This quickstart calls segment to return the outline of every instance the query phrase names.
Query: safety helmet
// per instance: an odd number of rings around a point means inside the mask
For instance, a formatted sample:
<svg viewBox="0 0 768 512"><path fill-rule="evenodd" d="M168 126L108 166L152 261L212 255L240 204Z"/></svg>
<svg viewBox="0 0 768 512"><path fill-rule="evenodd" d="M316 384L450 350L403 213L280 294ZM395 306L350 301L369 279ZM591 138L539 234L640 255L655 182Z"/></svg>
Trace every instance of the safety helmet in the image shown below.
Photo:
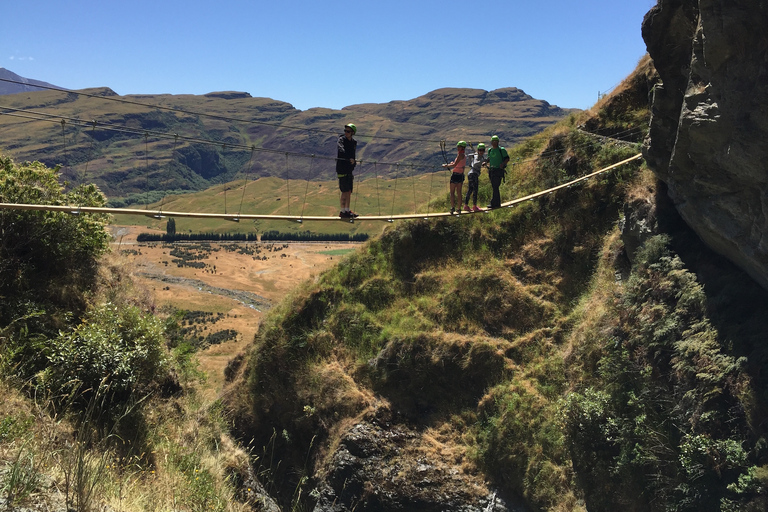
<svg viewBox="0 0 768 512"><path fill-rule="evenodd" d="M477 150L484 150L486 146L485 145L484 143L479 143L477 146Z"/></svg>
<svg viewBox="0 0 768 512"><path fill-rule="evenodd" d="M345 125L345 128L350 128L352 131L353 135L356 134L356 127L354 124L350 123L349 123Z"/></svg>
<svg viewBox="0 0 768 512"><path fill-rule="evenodd" d="M457 143L457 147L466 148L467 144L466 142L462 140Z"/></svg>
<svg viewBox="0 0 768 512"><path fill-rule="evenodd" d="M493 135L491 138L492 141L499 141L499 137L497 135Z"/></svg>

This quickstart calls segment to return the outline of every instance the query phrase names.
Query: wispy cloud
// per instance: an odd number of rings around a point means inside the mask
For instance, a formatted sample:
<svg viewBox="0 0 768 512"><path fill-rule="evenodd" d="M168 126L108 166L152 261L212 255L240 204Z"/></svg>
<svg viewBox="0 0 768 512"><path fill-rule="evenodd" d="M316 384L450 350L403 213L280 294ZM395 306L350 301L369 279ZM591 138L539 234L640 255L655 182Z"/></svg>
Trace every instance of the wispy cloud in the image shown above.
<svg viewBox="0 0 768 512"><path fill-rule="evenodd" d="M9 55L9 60L14 61L14 60L23 61L35 61L34 57L20 56L11 55L10 57Z"/></svg>

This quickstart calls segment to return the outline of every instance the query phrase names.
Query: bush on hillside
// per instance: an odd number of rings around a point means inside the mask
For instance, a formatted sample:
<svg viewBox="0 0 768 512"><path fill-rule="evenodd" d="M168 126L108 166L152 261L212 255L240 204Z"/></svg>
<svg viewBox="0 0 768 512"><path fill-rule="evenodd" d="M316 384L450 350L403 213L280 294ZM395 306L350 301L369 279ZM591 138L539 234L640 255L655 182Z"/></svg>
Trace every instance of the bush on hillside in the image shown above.
<svg viewBox="0 0 768 512"><path fill-rule="evenodd" d="M159 379L165 366L164 349L165 333L163 324L157 317L144 313L135 306L117 307L111 304L106 304L88 312L82 323L69 332L63 333L46 344L44 352L47 359L46 370L39 376L46 387L64 392L71 390L95 390L107 386L116 398L125 399L134 392L145 392L152 383Z"/></svg>
<svg viewBox="0 0 768 512"><path fill-rule="evenodd" d="M607 510L634 501L636 510L716 511L723 500L748 500L750 496L735 496L732 490L747 472L750 458L744 448L750 435L745 412L750 409L749 381L744 372L745 359L726 354L707 316L704 293L695 276L684 268L681 260L667 249L668 238L660 236L649 240L637 255L632 274L615 306L616 325L603 347L599 384L572 395L567 400L564 414L573 462L588 501L595 510Z"/></svg>
<svg viewBox="0 0 768 512"><path fill-rule="evenodd" d="M79 314L85 309L85 294L94 286L98 258L108 250L109 236L105 228L109 216L103 215L1 209L0 214L0 286L0 323L4 325L20 317L45 308L52 315L61 310ZM10 158L0 155L0 202L12 203L103 207L106 199L95 185L81 185L66 193L59 181L58 170L49 168L38 162L15 164Z"/></svg>

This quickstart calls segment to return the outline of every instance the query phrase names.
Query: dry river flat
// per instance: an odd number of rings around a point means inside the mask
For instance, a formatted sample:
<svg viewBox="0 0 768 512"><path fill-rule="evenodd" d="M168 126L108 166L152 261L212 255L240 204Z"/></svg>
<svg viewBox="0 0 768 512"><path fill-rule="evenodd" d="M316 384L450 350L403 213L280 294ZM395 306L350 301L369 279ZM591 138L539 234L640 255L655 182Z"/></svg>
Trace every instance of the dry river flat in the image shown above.
<svg viewBox="0 0 768 512"><path fill-rule="evenodd" d="M236 339L205 347L198 354L201 369L207 373L207 391L215 396L221 391L224 381L224 369L230 359L245 349L253 339L264 313L304 280L314 277L340 260L344 254L355 250L360 244L346 243L256 242L210 243L210 250L200 250L201 243L180 243L172 246L160 243L136 243L136 235L148 229L134 226L110 226L114 239L112 248L128 258L136 281L152 293L157 311L164 311L169 306L180 310L211 313L216 321L199 325L199 335L206 336L221 331L232 330L237 332ZM199 268L178 265L179 258L169 253L174 247L181 251L194 253L199 259L192 260Z"/></svg>

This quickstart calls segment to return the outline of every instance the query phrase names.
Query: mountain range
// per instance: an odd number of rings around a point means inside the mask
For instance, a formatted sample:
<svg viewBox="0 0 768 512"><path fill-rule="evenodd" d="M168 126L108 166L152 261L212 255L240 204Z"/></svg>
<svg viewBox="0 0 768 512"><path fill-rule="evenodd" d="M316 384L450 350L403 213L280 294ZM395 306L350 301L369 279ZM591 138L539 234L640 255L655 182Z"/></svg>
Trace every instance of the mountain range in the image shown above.
<svg viewBox="0 0 768 512"><path fill-rule="evenodd" d="M358 165L357 173L391 176L431 171L452 157L457 140L488 143L492 134L499 135L507 147L540 131L573 112L536 99L516 87L493 90L442 88L411 100L352 105L341 109L315 108L302 111L285 102L268 98L252 97L249 93L228 91L197 95L118 95L107 87L66 92L52 86L42 91L25 90L0 96L0 106L6 115L0 116L3 133L2 149L19 161L38 160L50 166L59 165L67 182L95 181L110 199L135 197L149 190L178 191L200 190L247 175L323 179L334 177L335 140L349 121L358 125L358 158L369 164ZM42 83L19 77L17 88ZM444 155L441 149L443 139L447 147Z"/></svg>
<svg viewBox="0 0 768 512"><path fill-rule="evenodd" d="M37 80L25 78L5 68L0 67L0 79L10 80L10 82L6 81L0 81L0 95L14 94L24 92L44 90L45 87L61 88L48 83Z"/></svg>

